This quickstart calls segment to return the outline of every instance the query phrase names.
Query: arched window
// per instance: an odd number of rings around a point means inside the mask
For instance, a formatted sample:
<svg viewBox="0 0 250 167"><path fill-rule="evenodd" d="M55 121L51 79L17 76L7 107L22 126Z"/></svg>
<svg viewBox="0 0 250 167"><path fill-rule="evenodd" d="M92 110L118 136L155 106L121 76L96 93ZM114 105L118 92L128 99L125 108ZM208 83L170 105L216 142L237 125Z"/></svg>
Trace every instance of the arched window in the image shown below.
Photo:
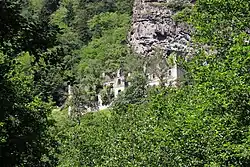
<svg viewBox="0 0 250 167"><path fill-rule="evenodd" d="M170 76L172 75L171 70L168 71L168 72L169 77Z"/></svg>

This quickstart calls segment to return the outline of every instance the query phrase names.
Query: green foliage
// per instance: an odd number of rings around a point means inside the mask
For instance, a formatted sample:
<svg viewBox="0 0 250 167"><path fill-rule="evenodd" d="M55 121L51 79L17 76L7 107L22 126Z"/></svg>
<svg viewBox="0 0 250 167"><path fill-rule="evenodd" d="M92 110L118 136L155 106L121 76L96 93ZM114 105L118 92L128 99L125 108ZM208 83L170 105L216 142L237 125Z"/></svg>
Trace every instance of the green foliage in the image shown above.
<svg viewBox="0 0 250 167"><path fill-rule="evenodd" d="M147 95L147 81L146 76L140 73L134 73L130 80L129 80L131 85L127 87L125 91L120 93L118 97L114 101L112 104L112 108L117 111L124 112L126 111L128 106L132 104L140 104L145 102L145 99Z"/></svg>
<svg viewBox="0 0 250 167"><path fill-rule="evenodd" d="M65 89L66 81L69 81L70 85L78 83L85 86L79 86L80 88L88 87L89 91L98 91L102 81L100 77L103 72L111 73L119 67L121 63L121 58L126 56L127 52L126 39L130 18L128 14L132 11L119 11L132 6L119 6L128 3L129 1L74 1L62 0L58 8L51 16L51 24L56 25L61 29L61 33L57 35L56 41L60 44L51 51L57 51L59 48L59 52L51 52L53 53L62 55L58 61L57 59L57 68L50 69L50 74L44 73L45 78L49 83L53 83L52 89L47 92L52 94L58 105L62 105L65 100L65 95L63 93ZM52 5L48 4L47 8Z"/></svg>
<svg viewBox="0 0 250 167"><path fill-rule="evenodd" d="M94 17L96 15L97 15L108 12L112 13L113 12L117 12L123 14L128 13L126 14L131 14L132 12L132 6L133 0L105 0L101 1L97 0L91 1L83 0L79 0L79 4L76 11L76 15L74 21L74 27L78 33L82 42L86 44L91 40L92 35L87 25L88 21Z"/></svg>
<svg viewBox="0 0 250 167"><path fill-rule="evenodd" d="M96 139L104 141L101 137L102 135L101 131L96 131L96 135L100 137L96 137L92 132L95 131L95 128L98 127L102 129L103 121L110 118L110 111L103 111L96 113L89 113L85 115L83 119L81 119L81 126L76 125L72 122L69 122L66 116L66 111L63 117L63 112L58 111L54 113L57 118L60 114L62 116L58 125L63 125L56 129L56 135L60 143L61 147L61 154L58 155L60 160L58 166L62 167L71 166L87 166L95 164L95 162L91 161L90 157L94 155L99 155L100 151L95 150L96 146L92 145L92 141ZM80 152L85 152L86 157L84 158L88 159L88 162L82 159L84 155ZM84 145L89 146L89 147L82 146ZM65 124L65 122L66 121L69 123ZM96 156L97 160L99 158Z"/></svg>
<svg viewBox="0 0 250 167"><path fill-rule="evenodd" d="M1 106L1 139L1 161L4 166L16 166L14 165L23 166L54 166L56 159L51 153L54 140L48 132L48 128L52 125L52 120L46 118L51 111L52 103L46 103L38 96L34 96L34 68L30 64L35 60L27 53L25 53L16 58L8 70L4 71L5 76L1 72L1 98L0 96ZM1 67L8 67L5 61L1 61ZM1 55L1 59L8 59L9 57Z"/></svg>
<svg viewBox="0 0 250 167"><path fill-rule="evenodd" d="M102 100L102 104L104 105L108 105L112 103L110 102L113 102L114 98L114 92L112 90L111 86L107 86L103 88L100 93L102 99L100 100Z"/></svg>
<svg viewBox="0 0 250 167"><path fill-rule="evenodd" d="M174 11L180 11L186 8L186 7L190 7L191 5L192 0L169 0L166 2L153 2L153 5L165 7L171 8Z"/></svg>
<svg viewBox="0 0 250 167"><path fill-rule="evenodd" d="M68 139L61 142L67 142L61 165L72 166L193 166L250 166L250 150L249 146L250 140L249 124L250 92L250 77L249 73L250 65L250 48L248 44L249 36L246 30L250 28L248 23L249 10L249 4L248 0L238 1L230 0L226 1L220 0L199 0L192 9L191 15L185 18L191 23L197 31L195 35L195 41L209 46L207 51L198 50L196 56L185 65L187 73L188 85L184 85L179 88L156 88L149 95L145 90L143 77L136 78L139 84L134 84L118 97L110 114L105 116L101 113L93 113L85 115L81 120L82 124L69 130ZM67 150L74 150L74 154L70 152Z"/></svg>
<svg viewBox="0 0 250 167"><path fill-rule="evenodd" d="M41 13L40 17L43 19L45 19L51 15L53 13L59 8L59 4L60 0L44 0L44 3L42 8L41 9Z"/></svg>
<svg viewBox="0 0 250 167"><path fill-rule="evenodd" d="M112 31L115 29L124 28L128 28L128 25L130 21L130 18L128 14L123 14L106 12L98 15L95 15L88 23L90 31L92 32L93 38L100 38L105 32L108 33L107 31Z"/></svg>
<svg viewBox="0 0 250 167"><path fill-rule="evenodd" d="M97 110L98 108L98 104L97 93L95 92L99 92L95 89L92 88L94 87L89 87L89 88L84 85L82 85L78 84L80 85L75 85L73 89L73 96L71 104L73 108L73 115L80 116L82 112L83 113L86 112L89 107L92 110Z"/></svg>
<svg viewBox="0 0 250 167"><path fill-rule="evenodd" d="M77 159L72 159L71 155L67 154L70 158L63 160L75 162L75 166L146 166L149 164L152 166L248 166L250 161L249 156L249 95L250 90L248 70L249 68L249 53L238 48L232 52L233 59L228 59L225 61L216 61L206 66L197 66L197 61L204 57L202 55L198 56L191 62L190 66L194 71L194 84L177 89L155 89L156 93L151 95L148 99L148 104L132 105L136 98L125 92L125 97L121 100L122 104L120 105L111 112L111 117L105 117L101 120L97 119L101 113L96 113L94 117L84 116L81 122L88 121L70 132L74 134L69 145L76 151L74 155ZM136 89L132 89L134 94ZM122 93L119 98L123 97Z"/></svg>
<svg viewBox="0 0 250 167"><path fill-rule="evenodd" d="M42 77L37 73L50 69L45 66L49 64L52 66L56 57L51 57L48 50L56 44L55 38L58 31L58 27L51 25L47 20L35 20L28 14L26 15L24 11L29 11L23 1L1 1L0 9L1 13L0 18L1 22L0 35L1 38L0 45L0 108L1 112L0 117L0 142L0 157L1 165L5 167L14 166L56 166L57 158L51 153L55 152L57 147L53 138L48 130L53 124L52 120L48 118L52 108L53 103L51 102L50 97L45 95L46 89L40 89L45 82L39 78Z"/></svg>
<svg viewBox="0 0 250 167"><path fill-rule="evenodd" d="M63 0L60 4L58 0L40 2L33 0L26 4L21 1L15 1L10 0L0 2L0 108L0 160L3 166L56 166L59 158L59 166L250 166L250 137L249 126L250 118L249 114L250 102L250 80L249 71L250 67L249 26L250 13L248 0L198 0L194 6L190 5L177 15L177 19L183 19L192 25L194 29L194 40L197 46L201 46L192 60L183 65L187 73L188 85L183 85L179 88L153 88L148 92L146 78L143 73L143 59L133 57L126 45L126 37L129 27L132 1L128 0L106 1L91 1L83 0L75 1ZM113 102L112 110L85 114L77 124L68 118L66 110L54 110L50 116L53 104L50 95L61 104L63 100L58 100L65 91L65 81L75 82L73 89L74 95L70 103L75 111L75 115L79 116L83 114L87 107L97 108L97 94L105 94L104 104L110 102L112 98L110 87L102 90L103 72L111 76L120 67L127 73L135 72L131 78L127 78L131 85ZM159 51L156 57L150 59L151 71L164 75L170 67L173 60L166 60ZM173 7L179 10L186 7L176 1ZM55 128L53 118L57 120ZM57 150L59 145L61 153ZM58 90L63 90L61 95Z"/></svg>
<svg viewBox="0 0 250 167"><path fill-rule="evenodd" d="M86 48L83 48L82 56L82 62L80 62L80 67L82 63L91 66L87 61L94 61L97 63L102 63L101 66L103 72L113 72L114 70L119 68L120 64L120 59L126 56L127 52L127 46L121 42L126 41L126 34L128 30L129 21L129 17L127 14L108 13L102 14L93 18L90 22L90 28L93 28L94 34L100 34L92 40ZM107 24L113 21L113 25ZM82 71L85 69L81 69L81 73L85 73ZM96 27L100 27L97 31Z"/></svg>
<svg viewBox="0 0 250 167"><path fill-rule="evenodd" d="M233 45L239 42L237 40L239 36L244 35L248 38L246 33L249 26L249 2L246 0L241 1L239 0L234 1L230 0L215 0L211 2L205 0L197 1L189 20L196 29L196 34L195 32L197 42L205 43L209 45L213 45L218 51L223 50L227 50Z"/></svg>
<svg viewBox="0 0 250 167"><path fill-rule="evenodd" d="M127 31L128 31L129 21L130 18L128 14L110 13L105 13L94 16L89 22L88 25L93 35L92 40L87 46L82 48L81 53L81 60L77 68L77 75L78 85L75 86L83 90L75 91L74 96L78 96L73 99L77 100L78 97L84 97L81 103L88 104L92 108L97 108L97 96L102 88L103 78L101 77L103 73L108 74L112 74L124 64L124 60L128 53L128 49L125 43ZM74 105L78 102L73 102Z"/></svg>

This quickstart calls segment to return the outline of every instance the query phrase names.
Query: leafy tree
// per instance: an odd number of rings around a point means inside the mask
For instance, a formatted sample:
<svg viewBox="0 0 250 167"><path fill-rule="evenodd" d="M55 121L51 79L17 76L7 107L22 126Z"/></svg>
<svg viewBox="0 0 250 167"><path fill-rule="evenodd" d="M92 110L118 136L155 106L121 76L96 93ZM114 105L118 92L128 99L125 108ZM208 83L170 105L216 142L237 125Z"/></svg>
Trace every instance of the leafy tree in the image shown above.
<svg viewBox="0 0 250 167"><path fill-rule="evenodd" d="M114 93L111 87L112 86L107 86L103 88L100 93L101 98L102 102L102 105L108 105L112 103L114 99Z"/></svg>
<svg viewBox="0 0 250 167"><path fill-rule="evenodd" d="M145 98L143 91L133 91L142 89L141 83L138 89L134 88L124 92L124 97L121 93L120 98L124 98L110 114L102 117L102 113L89 114L82 118L83 123L69 133L67 142L76 150L75 158L71 159L70 152L62 162L74 162L74 166L250 166L249 135L249 107L250 87L249 82L250 49L248 44L249 38L247 31L249 27L249 2L245 0L241 1L229 0L198 0L194 6L191 13L185 17L196 29L194 38L198 45L208 45L208 50L200 49L194 57L185 65L190 85L183 85L179 88L156 88L155 93L152 93Z"/></svg>
<svg viewBox="0 0 250 167"><path fill-rule="evenodd" d="M41 10L41 15L40 17L44 18L48 17L53 13L59 8L59 4L60 0L44 0L44 4Z"/></svg>
<svg viewBox="0 0 250 167"><path fill-rule="evenodd" d="M1 1L0 9L1 13L0 19L1 21L0 35L1 33L0 52L0 64L1 68L0 77L0 103L1 109L0 120L1 124L0 159L2 166L55 166L57 160L52 152L56 151L56 144L53 138L48 131L49 127L53 125L53 121L48 118L53 105L48 96L44 96L44 89L39 89L44 82L40 78L37 72L49 69L44 65L50 61L52 65L54 59L47 52L49 48L55 46L55 37L58 32L57 26L51 26L48 22L44 21L34 20L27 15L23 15L23 9L24 5L23 1L10 1ZM47 102L42 100L46 98Z"/></svg>
<svg viewBox="0 0 250 167"><path fill-rule="evenodd" d="M103 81L102 74L104 73L112 75L114 72L124 64L124 60L128 53L128 49L124 42L122 42L126 40L126 35L128 28L129 21L129 17L127 14L107 13L109 12L94 16L93 19L89 20L89 28L93 33L93 40L85 47L81 48L81 60L77 68L77 83L76 87L83 89L78 91L74 96L79 96L85 97L82 103L90 105L88 106L96 109L98 105L97 96L100 92L103 87ZM78 94L79 92L86 93L85 94Z"/></svg>
<svg viewBox="0 0 250 167"><path fill-rule="evenodd" d="M80 0L79 2L78 9L76 13L75 22L74 26L80 36L81 41L83 41L86 45L91 39L92 35L87 25L89 20L90 20L95 16L100 14L110 12L108 13L118 12L122 14L131 14L132 12L132 0L127 0L123 1L119 0L120 1L108 0L99 1L97 0L92 1L84 0Z"/></svg>
<svg viewBox="0 0 250 167"><path fill-rule="evenodd" d="M23 55L14 60L16 63L12 64L9 70L2 73L1 84L1 126L1 160L3 166L12 166L16 165L25 166L54 166L56 159L50 152L54 146L54 141L48 132L48 127L52 125L52 120L46 119L51 109L52 104L43 102L39 96L34 96L34 72L31 65L32 61L32 57L27 54ZM6 62L9 57L1 54L1 58L6 60L1 62L1 67L6 67Z"/></svg>
<svg viewBox="0 0 250 167"><path fill-rule="evenodd" d="M130 81L130 86L128 86L124 92L121 92L117 99L115 99L112 105L112 108L115 110L122 112L126 110L129 105L134 104L140 104L144 102L147 95L147 81L145 75L144 75L141 73L134 73L131 77L129 81Z"/></svg>

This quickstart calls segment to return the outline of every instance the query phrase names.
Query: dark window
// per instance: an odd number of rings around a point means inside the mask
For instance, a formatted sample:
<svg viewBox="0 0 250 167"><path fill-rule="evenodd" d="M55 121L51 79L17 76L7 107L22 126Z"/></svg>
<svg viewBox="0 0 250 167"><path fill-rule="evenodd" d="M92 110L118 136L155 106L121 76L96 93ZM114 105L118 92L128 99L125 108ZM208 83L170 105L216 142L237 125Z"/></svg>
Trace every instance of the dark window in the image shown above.
<svg viewBox="0 0 250 167"><path fill-rule="evenodd" d="M121 91L122 90L118 90L118 95Z"/></svg>
<svg viewBox="0 0 250 167"><path fill-rule="evenodd" d="M127 82L125 82L125 87L128 87L129 85L129 83Z"/></svg>
<svg viewBox="0 0 250 167"><path fill-rule="evenodd" d="M118 79L118 85L122 84L121 83L121 79Z"/></svg>
<svg viewBox="0 0 250 167"><path fill-rule="evenodd" d="M171 70L169 70L168 73L169 76L173 75L171 74Z"/></svg>
<svg viewBox="0 0 250 167"><path fill-rule="evenodd" d="M174 52L171 50L167 50L166 53L167 56L169 56Z"/></svg>

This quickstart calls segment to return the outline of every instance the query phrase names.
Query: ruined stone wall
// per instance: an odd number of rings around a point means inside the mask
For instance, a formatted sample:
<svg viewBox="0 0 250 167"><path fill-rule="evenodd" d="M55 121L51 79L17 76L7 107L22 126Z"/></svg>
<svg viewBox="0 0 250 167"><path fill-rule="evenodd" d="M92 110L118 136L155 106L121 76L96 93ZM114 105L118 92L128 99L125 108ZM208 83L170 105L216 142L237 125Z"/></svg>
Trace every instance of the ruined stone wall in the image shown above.
<svg viewBox="0 0 250 167"><path fill-rule="evenodd" d="M173 16L176 12L171 9L167 6L168 0L135 0L133 10L132 26L130 31L129 38L130 44L134 51L139 54L143 56L149 56L153 54L155 48L164 49L165 53L169 50L174 51L186 52L190 52L191 48L189 45L190 41L191 41L189 28L186 24L182 23L177 23L173 20Z"/></svg>

